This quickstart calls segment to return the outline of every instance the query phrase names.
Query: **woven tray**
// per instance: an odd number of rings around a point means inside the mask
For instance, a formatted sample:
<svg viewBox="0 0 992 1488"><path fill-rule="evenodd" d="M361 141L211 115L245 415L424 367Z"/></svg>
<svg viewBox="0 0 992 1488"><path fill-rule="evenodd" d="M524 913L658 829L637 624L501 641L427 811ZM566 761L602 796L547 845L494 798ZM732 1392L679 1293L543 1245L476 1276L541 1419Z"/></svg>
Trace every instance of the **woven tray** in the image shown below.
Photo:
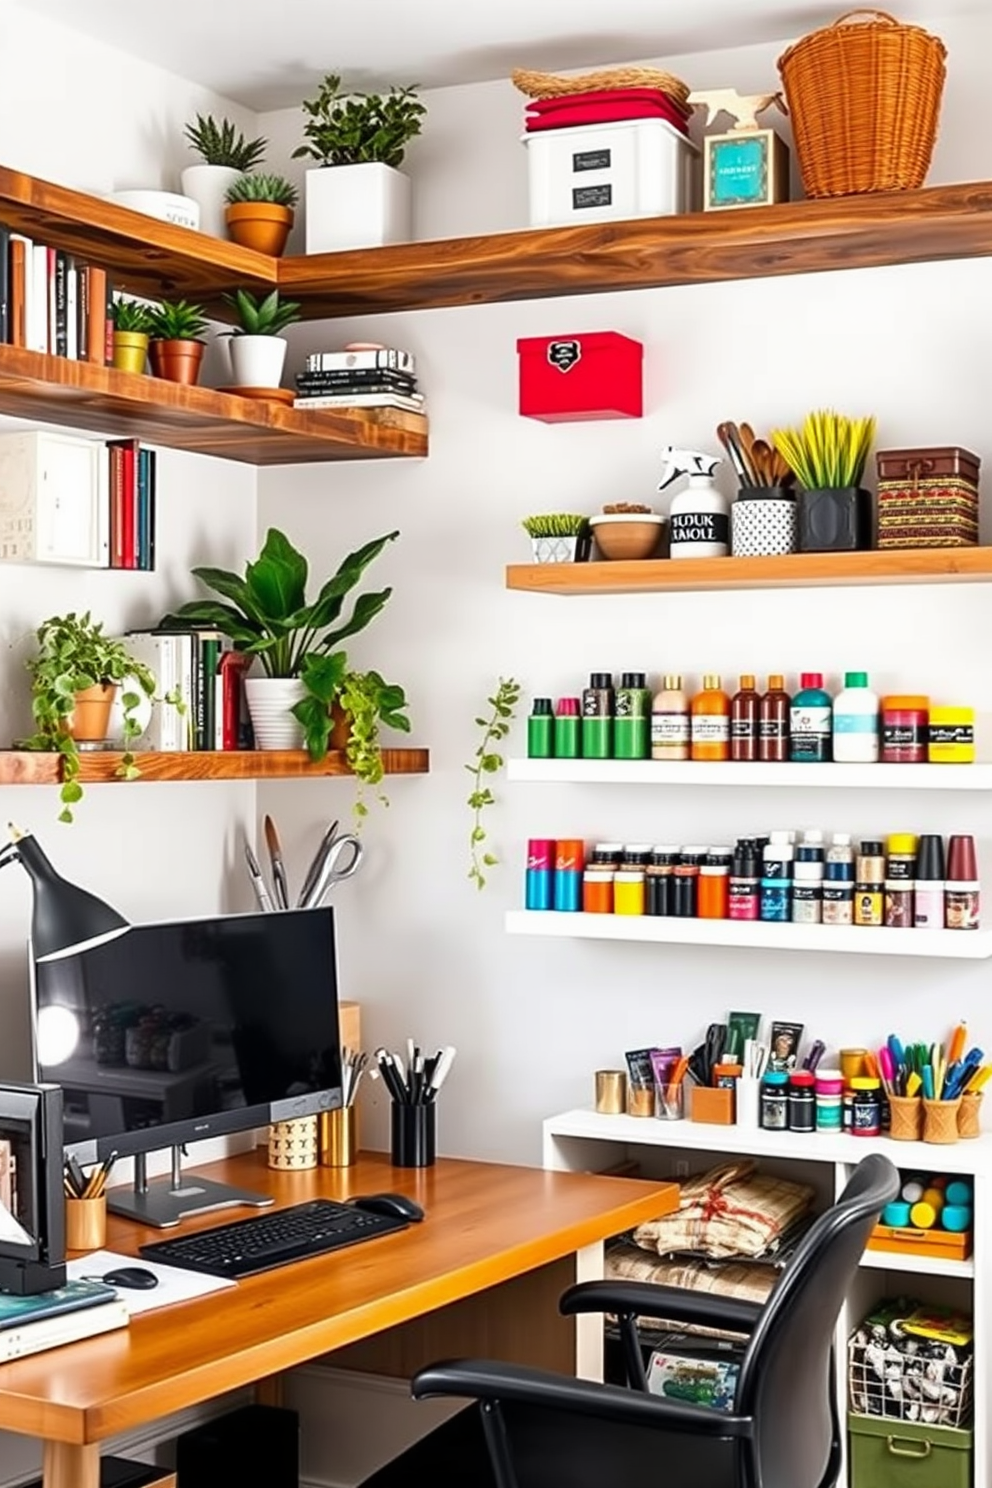
<svg viewBox="0 0 992 1488"><path fill-rule="evenodd" d="M663 70L639 67L618 67L589 73L568 76L517 69L512 72L511 79L519 91L533 98L548 98L602 89L653 88L676 100L680 105L685 105L691 89L681 79Z"/></svg>

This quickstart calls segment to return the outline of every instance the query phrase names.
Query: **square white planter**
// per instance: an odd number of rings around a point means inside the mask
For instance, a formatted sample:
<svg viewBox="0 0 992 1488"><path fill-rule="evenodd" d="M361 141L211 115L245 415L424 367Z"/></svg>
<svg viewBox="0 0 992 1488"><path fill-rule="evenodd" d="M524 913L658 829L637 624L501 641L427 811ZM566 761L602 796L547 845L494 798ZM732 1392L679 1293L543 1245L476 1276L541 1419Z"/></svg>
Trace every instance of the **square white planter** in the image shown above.
<svg viewBox="0 0 992 1488"><path fill-rule="evenodd" d="M411 181L395 168L374 162L365 164L314 168L306 171L306 254L312 254L409 241L412 229Z"/></svg>

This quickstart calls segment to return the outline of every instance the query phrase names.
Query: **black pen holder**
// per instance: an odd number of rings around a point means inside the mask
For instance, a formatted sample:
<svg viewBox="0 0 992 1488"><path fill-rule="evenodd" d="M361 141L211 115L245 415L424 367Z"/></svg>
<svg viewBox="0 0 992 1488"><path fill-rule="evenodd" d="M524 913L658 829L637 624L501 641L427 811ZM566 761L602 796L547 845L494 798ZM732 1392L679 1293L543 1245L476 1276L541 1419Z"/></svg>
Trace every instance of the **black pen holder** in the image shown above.
<svg viewBox="0 0 992 1488"><path fill-rule="evenodd" d="M433 1165L436 1159L436 1107L435 1103L405 1103L394 1101L391 1110L391 1160L393 1165L399 1167L424 1167Z"/></svg>
<svg viewBox="0 0 992 1488"><path fill-rule="evenodd" d="M798 494L798 548L800 552L854 551L871 549L873 538L873 517L871 492L860 488L829 488L817 490L801 490Z"/></svg>

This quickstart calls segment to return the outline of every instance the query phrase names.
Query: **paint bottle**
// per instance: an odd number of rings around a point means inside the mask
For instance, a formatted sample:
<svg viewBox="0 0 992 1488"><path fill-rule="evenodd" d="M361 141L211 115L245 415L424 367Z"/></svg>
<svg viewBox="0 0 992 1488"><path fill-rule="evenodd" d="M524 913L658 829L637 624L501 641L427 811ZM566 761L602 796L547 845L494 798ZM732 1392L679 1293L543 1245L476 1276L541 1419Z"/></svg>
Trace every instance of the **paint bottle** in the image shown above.
<svg viewBox="0 0 992 1488"><path fill-rule="evenodd" d="M855 926L878 927L883 926L884 912L885 862L881 840L866 839L861 842L856 859L855 873L854 920Z"/></svg>
<svg viewBox="0 0 992 1488"><path fill-rule="evenodd" d="M704 919L728 919L729 889L729 876L732 854L729 849L711 848L700 867L698 886L698 917Z"/></svg>
<svg viewBox="0 0 992 1488"><path fill-rule="evenodd" d="M851 1134L860 1137L872 1137L881 1135L881 1090L880 1081L874 1077L860 1076L851 1081L853 1098L852 1107Z"/></svg>
<svg viewBox="0 0 992 1488"><path fill-rule="evenodd" d="M914 904L916 859L918 844L915 834L894 834L889 836L886 846L886 874L884 896L884 924L890 928L911 929L914 925Z"/></svg>
<svg viewBox="0 0 992 1488"><path fill-rule="evenodd" d="M781 762L789 759L789 727L791 700L784 688L784 677L780 674L770 674L768 680L768 691L761 697L759 707L759 761Z"/></svg>
<svg viewBox="0 0 992 1488"><path fill-rule="evenodd" d="M853 912L855 869L854 855L849 833L835 833L826 854L824 878L822 893L822 923L826 925L849 926L853 924Z"/></svg>
<svg viewBox="0 0 992 1488"><path fill-rule="evenodd" d="M690 704L691 724L691 759L695 761L726 761L730 754L730 699L722 689L720 676L708 673L703 679L703 690L694 696Z"/></svg>
<svg viewBox="0 0 992 1488"><path fill-rule="evenodd" d="M700 869L709 851L708 846L690 846L682 849L678 864L674 867L673 882L673 913L675 917L686 918L696 918L698 911L698 888Z"/></svg>
<svg viewBox="0 0 992 1488"><path fill-rule="evenodd" d="M689 700L683 689L681 675L669 674L664 676L662 689L654 698L652 704L651 729L651 757L657 760L688 760L690 756L690 727Z"/></svg>
<svg viewBox="0 0 992 1488"><path fill-rule="evenodd" d="M878 763L880 750L879 698L869 687L867 672L845 672L845 686L834 700L832 712L833 744L833 760L839 763Z"/></svg>
<svg viewBox="0 0 992 1488"><path fill-rule="evenodd" d="M651 850L649 845L636 844L625 846L619 869L614 876L614 913L618 915L644 915L646 908L645 875Z"/></svg>
<svg viewBox="0 0 992 1488"><path fill-rule="evenodd" d="M607 759L612 757L614 701L613 680L610 673L591 673L589 686L582 693L582 754L583 758Z"/></svg>
<svg viewBox="0 0 992 1488"><path fill-rule="evenodd" d="M562 697L557 700L555 710L553 736L554 758L575 759L581 757L581 736L580 699L573 697Z"/></svg>
<svg viewBox="0 0 992 1488"><path fill-rule="evenodd" d="M658 489L663 490L683 476L688 476L688 488L672 499L669 519L671 559L722 557L728 556L730 544L730 502L715 486L713 476L721 460L701 452L677 449L671 446L664 452L665 468Z"/></svg>
<svg viewBox="0 0 992 1488"><path fill-rule="evenodd" d="M760 913L761 860L757 844L749 839L741 839L737 843L733 857L728 888L728 918L735 921L758 921Z"/></svg>
<svg viewBox="0 0 992 1488"><path fill-rule="evenodd" d="M789 1075L788 1094L788 1125L790 1131L812 1134L816 1128L815 1074L811 1071L803 1070L795 1070Z"/></svg>
<svg viewBox="0 0 992 1488"><path fill-rule="evenodd" d="M922 834L919 839L917 855L914 901L914 928L936 930L945 928L945 863L944 844L941 836L934 834Z"/></svg>
<svg viewBox="0 0 992 1488"><path fill-rule="evenodd" d="M614 905L613 892L614 874L612 870L607 871L588 865L583 873L582 908L584 913L613 913Z"/></svg>
<svg viewBox="0 0 992 1488"><path fill-rule="evenodd" d="M750 674L742 674L740 678L740 688L731 701L730 734L730 758L735 761L750 762L758 759L760 698L755 688L755 677Z"/></svg>
<svg viewBox="0 0 992 1488"><path fill-rule="evenodd" d="M784 1071L769 1071L762 1079L760 1109L762 1130L784 1131L788 1129L788 1074Z"/></svg>
<svg viewBox="0 0 992 1488"><path fill-rule="evenodd" d="M561 912L578 912L582 909L585 842L578 839L558 839L556 843L554 889L554 909Z"/></svg>
<svg viewBox="0 0 992 1488"><path fill-rule="evenodd" d="M790 833L783 831L773 831L763 853L760 907L760 917L763 922L788 923L791 917L792 871L794 851Z"/></svg>
<svg viewBox="0 0 992 1488"><path fill-rule="evenodd" d="M528 758L551 758L553 753L553 719L551 699L538 697L533 700L532 710L527 723Z"/></svg>
<svg viewBox="0 0 992 1488"><path fill-rule="evenodd" d="M970 707L952 706L936 706L929 709L928 746L928 761L932 764L969 764L975 762L975 740L974 709Z"/></svg>
<svg viewBox="0 0 992 1488"><path fill-rule="evenodd" d="M881 762L886 763L922 764L927 762L929 731L929 698L921 695L894 695L881 698Z"/></svg>
<svg viewBox="0 0 992 1488"><path fill-rule="evenodd" d="M532 911L550 911L553 906L553 882L556 842L551 839L531 839L528 843L526 876L525 881L525 908Z"/></svg>
<svg viewBox="0 0 992 1488"><path fill-rule="evenodd" d="M843 1080L840 1070L821 1070L817 1069L815 1077L816 1131L839 1132L842 1128L842 1108Z"/></svg>
<svg viewBox="0 0 992 1488"><path fill-rule="evenodd" d="M947 878L945 886L945 927L949 930L978 930L980 923L980 887L978 876L975 841L972 836L953 835L949 838L947 860Z"/></svg>
<svg viewBox="0 0 992 1488"><path fill-rule="evenodd" d="M823 689L823 678L821 672L801 673L801 689L792 699L790 711L790 761L805 763L822 763L831 761L832 708L830 695Z"/></svg>
<svg viewBox="0 0 992 1488"><path fill-rule="evenodd" d="M680 847L661 845L653 848L646 870L646 914L656 916L671 917L674 913L674 870L680 859Z"/></svg>
<svg viewBox="0 0 992 1488"><path fill-rule="evenodd" d="M615 708L613 750L615 758L628 760L649 758L650 749L650 734L652 701L644 673L624 673L615 695Z"/></svg>
<svg viewBox="0 0 992 1488"><path fill-rule="evenodd" d="M824 856L822 833L816 829L808 829L796 850L793 872L792 907L791 917L794 924L820 924L822 919Z"/></svg>

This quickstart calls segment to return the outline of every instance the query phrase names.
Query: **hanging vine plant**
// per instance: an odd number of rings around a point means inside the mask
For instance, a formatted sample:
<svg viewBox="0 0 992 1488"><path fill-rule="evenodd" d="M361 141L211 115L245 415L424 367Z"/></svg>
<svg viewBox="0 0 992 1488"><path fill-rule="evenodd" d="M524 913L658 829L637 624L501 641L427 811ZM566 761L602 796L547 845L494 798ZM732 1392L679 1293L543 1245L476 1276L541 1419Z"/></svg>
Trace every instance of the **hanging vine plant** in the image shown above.
<svg viewBox="0 0 992 1488"><path fill-rule="evenodd" d="M504 766L504 758L497 748L508 735L520 697L521 685L513 679L501 679L494 694L487 699L491 709L489 717L476 717L475 722L484 732L473 761L465 766L473 779L473 786L467 800L472 812L472 826L470 836L470 865L468 876L480 891L487 881L485 871L496 866L499 858L489 849L484 847L489 834L483 824L483 811L496 803L488 780Z"/></svg>

